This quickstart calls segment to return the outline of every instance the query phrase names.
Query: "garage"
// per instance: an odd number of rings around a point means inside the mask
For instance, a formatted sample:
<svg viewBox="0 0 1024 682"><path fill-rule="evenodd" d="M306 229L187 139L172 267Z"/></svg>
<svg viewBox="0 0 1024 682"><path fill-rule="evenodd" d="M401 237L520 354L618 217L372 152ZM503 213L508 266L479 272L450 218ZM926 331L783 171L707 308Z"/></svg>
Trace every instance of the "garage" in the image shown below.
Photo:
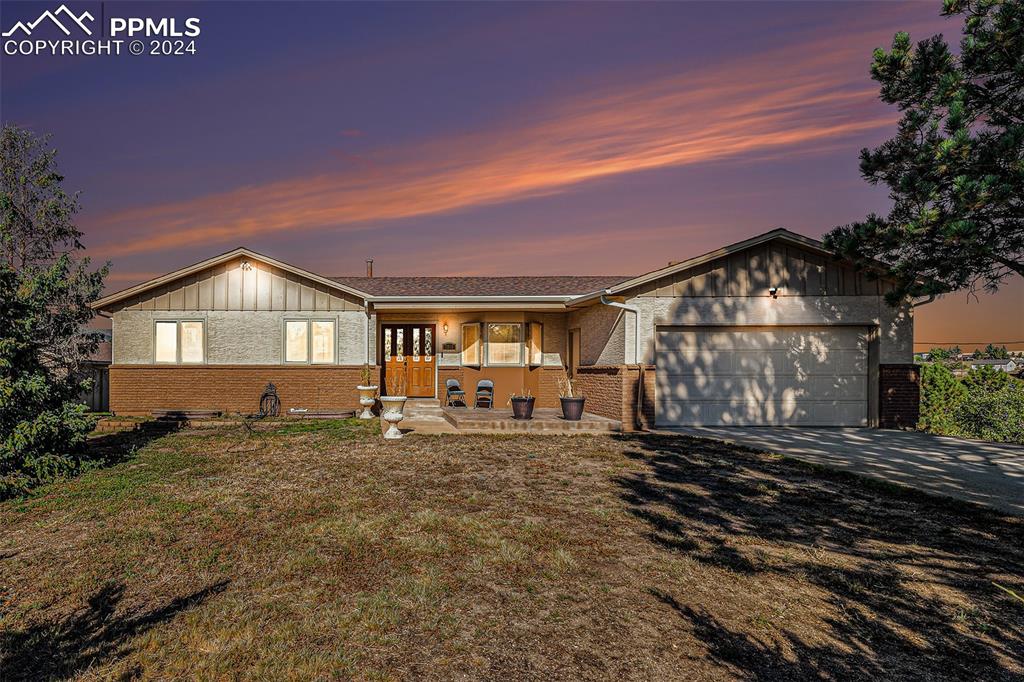
<svg viewBox="0 0 1024 682"><path fill-rule="evenodd" d="M778 327L658 327L656 331L656 421L659 426L742 425L865 426L868 419L868 355L869 327L782 326Z"/></svg>

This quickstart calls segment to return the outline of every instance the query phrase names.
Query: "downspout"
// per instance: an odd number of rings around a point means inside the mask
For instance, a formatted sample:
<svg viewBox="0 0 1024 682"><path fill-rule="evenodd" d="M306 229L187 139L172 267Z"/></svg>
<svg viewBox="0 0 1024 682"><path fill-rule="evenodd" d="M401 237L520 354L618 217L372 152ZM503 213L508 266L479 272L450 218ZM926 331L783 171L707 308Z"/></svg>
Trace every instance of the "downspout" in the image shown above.
<svg viewBox="0 0 1024 682"><path fill-rule="evenodd" d="M609 300L604 293L600 297L600 304L621 309L633 313L635 322L634 333L634 361L638 370L638 376L634 420L634 425L637 430L644 430L642 414L644 396L645 368L641 361L640 324L640 312L639 307Z"/></svg>
<svg viewBox="0 0 1024 682"><path fill-rule="evenodd" d="M370 353L370 325L371 317L369 311L369 302L364 299L364 310L366 314L366 328L364 336L364 363L371 364L375 364L375 358L373 358L373 362L371 362Z"/></svg>

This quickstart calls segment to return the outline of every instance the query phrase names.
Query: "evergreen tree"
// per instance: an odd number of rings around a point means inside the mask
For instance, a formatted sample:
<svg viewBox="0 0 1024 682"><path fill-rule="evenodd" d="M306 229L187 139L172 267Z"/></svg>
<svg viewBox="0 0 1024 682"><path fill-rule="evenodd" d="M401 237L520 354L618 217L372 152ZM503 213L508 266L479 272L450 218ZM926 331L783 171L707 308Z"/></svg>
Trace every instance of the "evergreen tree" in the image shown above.
<svg viewBox="0 0 1024 682"><path fill-rule="evenodd" d="M82 235L72 220L79 208L77 196L65 193L55 162L56 152L47 147L47 140L14 125L5 125L0 133L0 498L23 493L34 484L75 471L82 461L86 436L94 425L79 397L90 385L80 370L83 362L96 349L98 335L82 331L94 314L87 304L99 296L108 267L92 271L88 259L79 257Z"/></svg>
<svg viewBox="0 0 1024 682"><path fill-rule="evenodd" d="M881 85L881 100L898 107L902 115L895 137L873 150L861 150L860 170L868 183L887 185L894 205L886 218L872 214L863 221L836 228L825 237L826 246L861 264L877 259L891 264L898 286L887 298L892 305L908 296L931 295L967 288L994 291L1009 277L1024 276L1024 28L1024 4L1018 0L944 0L943 16L963 15L966 21L958 55L953 53L940 35L912 44L907 33L896 34L890 51L875 50L870 75Z"/></svg>

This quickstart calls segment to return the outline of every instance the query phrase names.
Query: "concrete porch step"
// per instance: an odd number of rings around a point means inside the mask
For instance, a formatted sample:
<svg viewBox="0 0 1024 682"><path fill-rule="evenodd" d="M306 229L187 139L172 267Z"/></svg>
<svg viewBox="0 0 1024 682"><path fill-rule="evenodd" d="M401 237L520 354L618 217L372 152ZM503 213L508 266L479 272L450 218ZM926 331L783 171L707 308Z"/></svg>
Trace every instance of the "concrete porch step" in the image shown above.
<svg viewBox="0 0 1024 682"><path fill-rule="evenodd" d="M439 400L435 399L409 399L406 403L403 412L407 420L428 421L445 421L444 413Z"/></svg>

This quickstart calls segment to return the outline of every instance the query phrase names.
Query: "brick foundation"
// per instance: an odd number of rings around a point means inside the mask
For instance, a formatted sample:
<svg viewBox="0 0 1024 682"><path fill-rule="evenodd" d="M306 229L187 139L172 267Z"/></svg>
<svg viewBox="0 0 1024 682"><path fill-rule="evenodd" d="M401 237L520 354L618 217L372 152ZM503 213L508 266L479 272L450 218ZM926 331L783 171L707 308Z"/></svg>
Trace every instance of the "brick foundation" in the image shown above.
<svg viewBox="0 0 1024 682"><path fill-rule="evenodd" d="M634 365L608 365L577 367L576 381L580 390L586 397L586 411L620 421L624 431L636 430L637 411L636 407L637 391L640 369ZM640 415L643 428L652 428L654 424L654 413L655 367L651 365L644 365L644 395Z"/></svg>
<svg viewBox="0 0 1024 682"><path fill-rule="evenodd" d="M250 414L258 411L260 396L268 382L275 383L281 402L282 414L290 408L305 408L315 411L358 409L358 394L355 388L361 381L362 366L259 366L216 365L190 366L115 365L110 367L110 409L118 415L147 415L156 410L194 410L211 409L229 413ZM380 377L379 368L374 367L374 375Z"/></svg>
<svg viewBox="0 0 1024 682"><path fill-rule="evenodd" d="M919 419L920 401L919 367L913 364L884 364L879 366L879 424L880 428L905 429L915 428Z"/></svg>

